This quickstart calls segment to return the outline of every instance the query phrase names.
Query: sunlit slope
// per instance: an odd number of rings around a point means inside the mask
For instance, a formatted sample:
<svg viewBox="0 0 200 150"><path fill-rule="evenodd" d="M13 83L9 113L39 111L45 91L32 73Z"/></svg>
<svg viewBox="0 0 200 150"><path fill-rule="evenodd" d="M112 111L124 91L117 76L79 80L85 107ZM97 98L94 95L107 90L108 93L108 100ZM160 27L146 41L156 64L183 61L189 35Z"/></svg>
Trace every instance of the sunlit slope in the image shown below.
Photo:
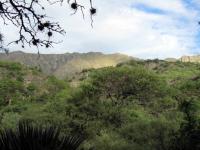
<svg viewBox="0 0 200 150"><path fill-rule="evenodd" d="M41 55L36 54L22 53L24 52L16 51L18 52L13 52L6 56L6 54L0 54L0 60L6 61L10 61L19 62L26 65L33 67L37 67L41 69L43 73L47 74L48 75L54 75L59 78L63 78L67 76L72 76L76 74L76 73L80 73L83 69L98 68L106 67L111 66L115 66L119 63L124 62L134 58L125 55L119 54L108 54L108 55L100 53L95 53L93 52L81 54L82 53L76 53L56 54L39 54Z"/></svg>

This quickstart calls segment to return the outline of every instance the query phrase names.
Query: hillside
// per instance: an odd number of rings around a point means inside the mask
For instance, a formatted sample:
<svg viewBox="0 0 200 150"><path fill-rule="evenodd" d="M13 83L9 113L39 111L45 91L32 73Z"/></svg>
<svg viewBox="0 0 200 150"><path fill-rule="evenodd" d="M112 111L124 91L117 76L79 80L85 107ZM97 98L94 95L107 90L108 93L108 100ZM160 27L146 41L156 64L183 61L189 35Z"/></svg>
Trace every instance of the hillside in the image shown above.
<svg viewBox="0 0 200 150"><path fill-rule="evenodd" d="M195 55L197 56L182 56L179 60L183 62L189 62L200 63L200 55Z"/></svg>
<svg viewBox="0 0 200 150"><path fill-rule="evenodd" d="M54 54L39 54L41 55L36 54L26 53L19 51L14 51L16 52L12 52L7 55L3 53L0 53L0 61L4 61L19 62L26 65L27 66L34 67L41 70L44 74L49 75L53 75L61 79L65 78L66 77L71 80L73 77L79 75L79 73L83 71L83 70L92 69L96 69L111 66L115 66L118 64L126 62L133 59L138 60L137 58L130 57L126 55L120 54L104 54L99 52L81 53L76 53ZM188 62L199 63L200 61L200 56L196 55L198 56L182 56L182 57L178 59L172 58L168 58L164 60L167 62L178 62L176 61L184 62Z"/></svg>
<svg viewBox="0 0 200 150"><path fill-rule="evenodd" d="M148 150L199 150L200 120L200 65L195 63L169 62L158 60L137 61L132 60L130 61L121 63L114 67L107 67L96 69L89 69L83 70L79 75L79 84L75 87L70 86L69 80L60 80L52 76L47 76L41 72L36 68L31 68L19 63L9 62L0 62L0 131L4 128L10 128L15 129L18 123L22 120L26 120L42 127L51 125L60 127L62 134L80 134L84 136L86 140L82 146L84 150Z"/></svg>
<svg viewBox="0 0 200 150"><path fill-rule="evenodd" d="M24 53L20 51L15 51L17 52L12 52L7 56L6 54L2 53L0 55L0 61L6 61L19 62L28 66L40 68L42 72L48 75L54 75L59 78L69 77L75 75L75 74L80 72L84 69L99 68L111 66L115 66L119 63L127 61L133 58L130 57L125 55L119 54L110 54L106 55L106 54L92 52L88 53L82 53L84 54L78 53L54 54L43 54L37 55L39 54L34 54Z"/></svg>

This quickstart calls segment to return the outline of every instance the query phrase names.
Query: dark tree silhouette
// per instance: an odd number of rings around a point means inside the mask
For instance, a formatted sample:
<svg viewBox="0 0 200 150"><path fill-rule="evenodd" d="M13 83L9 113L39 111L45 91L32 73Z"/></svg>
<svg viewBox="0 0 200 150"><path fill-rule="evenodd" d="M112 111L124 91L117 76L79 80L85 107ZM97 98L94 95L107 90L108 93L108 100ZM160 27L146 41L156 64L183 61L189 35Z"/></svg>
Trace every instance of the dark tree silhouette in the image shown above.
<svg viewBox="0 0 200 150"><path fill-rule="evenodd" d="M10 129L4 129L6 130L0 132L0 149L3 150L74 150L78 149L81 144L82 144L84 140L85 139L80 136L60 136L60 133L58 128L52 127L48 127L44 128L40 127L36 127L26 122L20 122L18 127L16 131L14 131Z"/></svg>
<svg viewBox="0 0 200 150"><path fill-rule="evenodd" d="M52 39L53 34L57 33L61 34L65 34L65 31L60 27L59 23L48 20L47 14L43 13L39 13L38 9L43 10L45 10L45 8L42 4L41 0L1 0L0 3L0 17L3 21L4 25L11 24L15 25L19 30L19 38L16 40L11 42L11 43L22 44L23 48L27 42L31 47L31 45L38 46L44 46L47 48L51 46L53 45L51 44L58 43L53 40ZM56 3L60 3L61 5L66 2L74 11L73 15L74 14L79 10L81 10L84 18L84 11L85 7L77 2L79 1L77 0L44 0L43 2L46 1L51 5L55 4ZM96 13L96 10L97 9L93 8L92 0L87 0L90 4L90 15L92 20L92 16ZM46 39L39 36L40 32L47 35Z"/></svg>
<svg viewBox="0 0 200 150"><path fill-rule="evenodd" d="M0 35L0 43L2 43L3 39L3 35L1 33Z"/></svg>
<svg viewBox="0 0 200 150"><path fill-rule="evenodd" d="M1 33L0 35L0 50L2 47L3 39L3 35Z"/></svg>
<svg viewBox="0 0 200 150"><path fill-rule="evenodd" d="M4 51L7 55L8 53L8 49L6 49L3 45L3 36L0 32L0 51Z"/></svg>
<svg viewBox="0 0 200 150"><path fill-rule="evenodd" d="M181 105L181 109L185 115L185 122L183 122L179 131L176 135L173 144L172 142L172 146L171 150L199 150L200 148L200 123L199 119L195 117L195 114L198 108L195 108L195 102L193 101L184 101Z"/></svg>
<svg viewBox="0 0 200 150"><path fill-rule="evenodd" d="M8 49L3 46L3 38L4 38L2 34L0 32L0 51L2 51L6 53L7 55L9 51L8 50Z"/></svg>

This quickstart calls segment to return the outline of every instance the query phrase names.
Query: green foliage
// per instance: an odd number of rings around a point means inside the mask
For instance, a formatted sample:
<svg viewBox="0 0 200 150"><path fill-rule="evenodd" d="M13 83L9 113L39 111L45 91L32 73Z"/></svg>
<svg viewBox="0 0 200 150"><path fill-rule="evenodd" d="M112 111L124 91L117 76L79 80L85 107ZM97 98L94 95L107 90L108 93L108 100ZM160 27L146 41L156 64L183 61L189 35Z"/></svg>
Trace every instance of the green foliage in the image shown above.
<svg viewBox="0 0 200 150"><path fill-rule="evenodd" d="M93 145L89 147L93 147L94 150L119 150L132 149L132 145L130 144L124 139L120 137L119 136L118 134L110 132L102 131L99 136L97 136L94 140Z"/></svg>
<svg viewBox="0 0 200 150"><path fill-rule="evenodd" d="M137 67L132 68L128 67L122 67L118 68L106 68L96 71L91 75L91 79L87 85L83 85L86 92L87 93L91 95L108 98L112 100L116 100L116 103L120 102L122 103L126 103L126 100L131 99L131 100L135 99L137 100L142 104L146 104L146 103L151 101L157 97L161 96L163 97L168 91L167 87L165 85L166 83L153 73L153 72L145 70L145 69Z"/></svg>
<svg viewBox="0 0 200 150"><path fill-rule="evenodd" d="M81 149L88 150L122 150L126 149L131 150L188 150L191 148L194 150L199 150L200 112L200 76L199 65L190 63L172 62L174 63L157 60L150 60L146 61L132 61L120 64L115 67L110 67L99 69L84 70L79 81L81 83L76 87L72 87L68 80L60 80L52 76L48 77L43 75L38 70L25 67L20 64L6 63L0 62L0 130L4 127L16 129L19 121L25 119L39 126L54 125L60 127L62 135L71 134L81 134L88 138L83 145Z"/></svg>
<svg viewBox="0 0 200 150"><path fill-rule="evenodd" d="M0 106L3 105L7 105L11 104L11 103L13 99L17 99L19 98L22 93L23 95L24 89L23 84L19 81L14 80L7 78L3 78L5 79L0 80Z"/></svg>
<svg viewBox="0 0 200 150"><path fill-rule="evenodd" d="M18 113L8 112L9 113L5 113L1 121L1 126L2 124L1 128L4 127L5 128L9 128L7 129L11 128L15 128L17 125L17 124L19 121L21 117Z"/></svg>
<svg viewBox="0 0 200 150"><path fill-rule="evenodd" d="M184 150L191 150L189 149L198 150L200 147L200 109L200 101L195 99L193 99L189 101L184 101L181 106L181 110L185 113L185 122L183 122L179 133L176 139L173 149Z"/></svg>
<svg viewBox="0 0 200 150"><path fill-rule="evenodd" d="M17 71L21 71L23 66L19 63L5 62L0 62L0 67L2 68L6 68L8 70Z"/></svg>

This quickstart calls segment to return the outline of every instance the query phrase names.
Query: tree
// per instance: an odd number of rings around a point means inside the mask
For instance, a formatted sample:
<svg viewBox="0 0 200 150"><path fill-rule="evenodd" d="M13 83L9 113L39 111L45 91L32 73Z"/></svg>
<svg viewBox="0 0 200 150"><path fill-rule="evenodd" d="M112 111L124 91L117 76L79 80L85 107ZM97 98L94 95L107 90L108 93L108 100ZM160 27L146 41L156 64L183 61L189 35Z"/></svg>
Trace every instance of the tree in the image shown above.
<svg viewBox="0 0 200 150"><path fill-rule="evenodd" d="M11 105L13 98L18 97L19 97L18 93L21 92L25 91L24 90L24 87L22 83L21 82L6 78L5 78L1 80L0 81L0 106L3 105L3 106L6 105Z"/></svg>
<svg viewBox="0 0 200 150"><path fill-rule="evenodd" d="M2 44L3 39L3 35L1 33L0 35L0 44Z"/></svg>
<svg viewBox="0 0 200 150"><path fill-rule="evenodd" d="M2 34L0 32L0 51L4 51L7 55L8 53L8 49L6 49L3 45L3 38L4 38Z"/></svg>
<svg viewBox="0 0 200 150"><path fill-rule="evenodd" d="M84 86L84 90L91 98L91 96L100 97L104 97L110 99L116 104L118 103L123 104L128 104L130 99L131 100L138 100L139 103L143 105L153 101L157 97L163 97L167 94L166 93L167 86L165 86L165 82L162 80L152 72L148 71L143 68L136 67L132 68L128 67L119 67L115 68L109 67L111 68L105 68L94 71L90 76L91 78L89 84L83 85L81 86Z"/></svg>
<svg viewBox="0 0 200 150"><path fill-rule="evenodd" d="M3 36L0 32L0 51L3 47L2 45L3 41Z"/></svg>
<svg viewBox="0 0 200 150"><path fill-rule="evenodd" d="M175 143L173 149L178 150L191 150L189 149L195 150L199 150L200 148L200 110L200 104L199 99L195 100L193 99L189 101L185 101L181 104L181 108L185 115L185 122L183 122L179 132L178 136L175 141Z"/></svg>
<svg viewBox="0 0 200 150"><path fill-rule="evenodd" d="M19 30L19 38L11 43L21 44L24 49L25 43L28 43L29 45L40 46L44 46L47 48L51 46L53 45L51 44L58 43L51 39L54 33L65 34L65 32L59 24L59 23L48 20L47 14L43 13L39 13L38 10L45 10L45 8L42 4L42 0L25 0L21 1L17 0L1 0L0 3L0 17L3 21L4 25L11 24L15 25ZM58 3L62 4L66 1L74 11L74 14L80 9L82 12L84 18L84 14L83 9L85 8L83 5L79 4L77 0L75 0L71 2L73 0L59 0L55 1L51 0L47 0L45 1L52 5ZM90 12L91 18L92 20L92 16L96 13L96 9L94 8L93 7L92 0L89 0L90 4ZM42 38L39 35L40 32L47 35L48 39ZM2 34L0 34L0 41L2 41Z"/></svg>

